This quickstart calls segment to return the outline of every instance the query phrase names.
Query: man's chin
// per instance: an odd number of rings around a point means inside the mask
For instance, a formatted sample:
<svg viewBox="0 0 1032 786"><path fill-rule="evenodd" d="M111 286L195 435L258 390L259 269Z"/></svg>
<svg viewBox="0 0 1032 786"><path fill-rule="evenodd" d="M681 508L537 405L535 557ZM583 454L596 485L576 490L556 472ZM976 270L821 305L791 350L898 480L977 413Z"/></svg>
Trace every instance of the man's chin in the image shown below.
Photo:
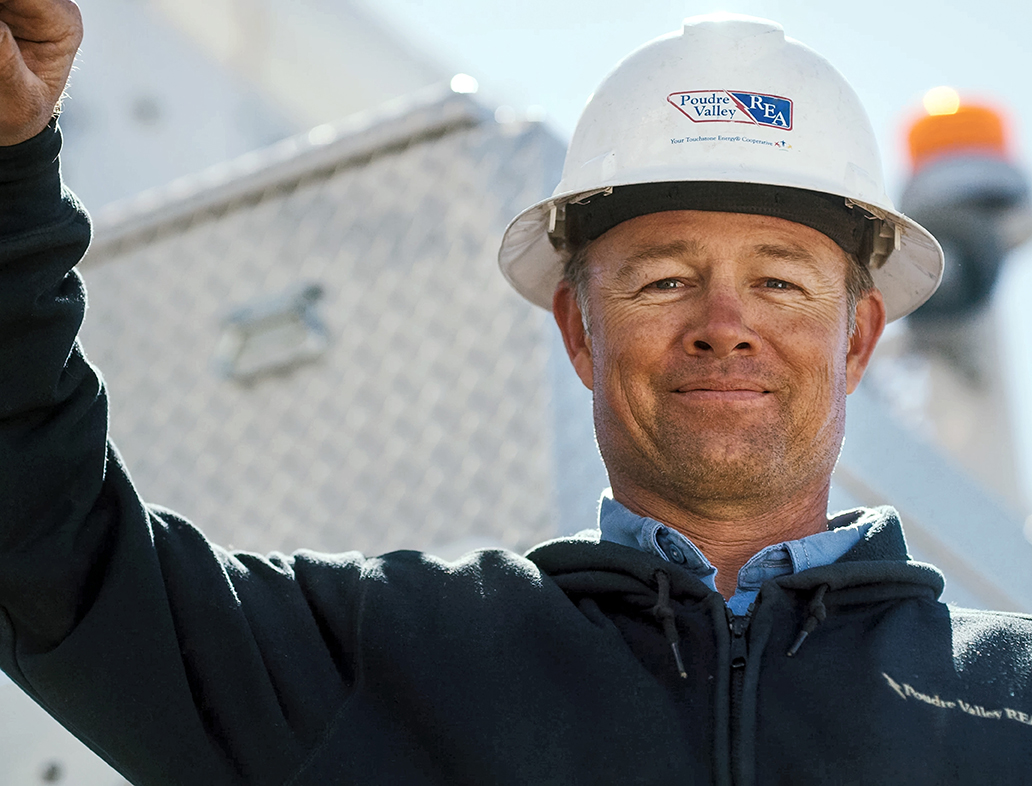
<svg viewBox="0 0 1032 786"><path fill-rule="evenodd" d="M750 444L696 446L686 450L684 443L670 447L663 462L668 483L694 495L724 498L772 490L783 484L789 472L783 453L773 448L770 442L762 444Z"/></svg>
<svg viewBox="0 0 1032 786"><path fill-rule="evenodd" d="M696 461L688 467L684 467L675 478L675 483L681 492L695 498L728 499L749 496L775 489L778 484L778 480L784 478L784 473L771 471L771 466L759 467L750 462L714 462Z"/></svg>

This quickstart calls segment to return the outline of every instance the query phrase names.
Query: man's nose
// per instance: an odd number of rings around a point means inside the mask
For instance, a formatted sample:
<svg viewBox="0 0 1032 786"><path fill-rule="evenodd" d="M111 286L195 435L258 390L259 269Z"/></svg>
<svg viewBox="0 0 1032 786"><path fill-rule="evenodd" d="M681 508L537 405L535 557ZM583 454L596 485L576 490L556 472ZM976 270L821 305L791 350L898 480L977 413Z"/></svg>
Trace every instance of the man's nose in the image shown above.
<svg viewBox="0 0 1032 786"><path fill-rule="evenodd" d="M757 334L749 326L744 310L742 299L738 293L722 288L716 291L707 292L697 303L698 309L692 316L683 336L683 344L690 355L709 355L721 359L737 354L752 354L758 349L759 341Z"/></svg>

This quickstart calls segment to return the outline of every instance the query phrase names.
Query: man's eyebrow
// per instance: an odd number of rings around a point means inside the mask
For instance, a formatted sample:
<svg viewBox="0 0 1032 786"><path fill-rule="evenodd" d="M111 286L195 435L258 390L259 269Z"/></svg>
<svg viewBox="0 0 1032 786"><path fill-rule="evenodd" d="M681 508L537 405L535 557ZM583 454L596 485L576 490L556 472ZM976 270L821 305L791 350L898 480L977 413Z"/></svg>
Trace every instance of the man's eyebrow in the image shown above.
<svg viewBox="0 0 1032 786"><path fill-rule="evenodd" d="M819 257L804 247L790 244L785 245L779 244L761 244L754 247L753 251L758 256L781 260L799 262L824 272L827 268L826 260Z"/></svg>
<svg viewBox="0 0 1032 786"><path fill-rule="evenodd" d="M703 245L700 241L692 240L680 240L661 245L649 246L630 255L622 262L616 273L616 278L620 280L628 278L632 275L637 264L660 259L683 258L697 256L702 252Z"/></svg>

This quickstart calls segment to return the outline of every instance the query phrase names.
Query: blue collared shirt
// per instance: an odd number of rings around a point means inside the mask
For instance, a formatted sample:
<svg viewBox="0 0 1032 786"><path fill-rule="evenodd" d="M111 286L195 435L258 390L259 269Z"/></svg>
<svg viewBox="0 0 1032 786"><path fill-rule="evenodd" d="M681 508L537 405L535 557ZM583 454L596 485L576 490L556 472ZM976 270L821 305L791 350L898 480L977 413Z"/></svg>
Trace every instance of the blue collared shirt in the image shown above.
<svg viewBox="0 0 1032 786"><path fill-rule="evenodd" d="M805 537L768 546L751 557L739 570L736 592L726 603L735 615L745 615L763 583L773 578L833 563L863 538L872 525L872 520L860 520ZM694 544L679 532L655 520L637 515L611 497L611 492L607 490L602 497L599 512L600 540L613 542L656 555L689 571L715 591L717 570ZM845 514L856 519L856 512Z"/></svg>

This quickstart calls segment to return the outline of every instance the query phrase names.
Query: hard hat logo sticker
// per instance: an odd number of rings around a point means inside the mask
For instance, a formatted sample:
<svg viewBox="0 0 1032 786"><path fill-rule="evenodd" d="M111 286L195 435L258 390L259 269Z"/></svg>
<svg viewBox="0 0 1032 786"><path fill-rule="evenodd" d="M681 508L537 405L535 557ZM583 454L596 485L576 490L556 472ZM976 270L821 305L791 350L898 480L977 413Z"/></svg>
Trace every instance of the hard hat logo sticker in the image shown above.
<svg viewBox="0 0 1032 786"><path fill-rule="evenodd" d="M779 96L741 91L717 90L698 90L672 93L667 97L667 101L695 123L718 122L734 122L773 127L783 130L791 130L793 126L793 103L791 99Z"/></svg>

